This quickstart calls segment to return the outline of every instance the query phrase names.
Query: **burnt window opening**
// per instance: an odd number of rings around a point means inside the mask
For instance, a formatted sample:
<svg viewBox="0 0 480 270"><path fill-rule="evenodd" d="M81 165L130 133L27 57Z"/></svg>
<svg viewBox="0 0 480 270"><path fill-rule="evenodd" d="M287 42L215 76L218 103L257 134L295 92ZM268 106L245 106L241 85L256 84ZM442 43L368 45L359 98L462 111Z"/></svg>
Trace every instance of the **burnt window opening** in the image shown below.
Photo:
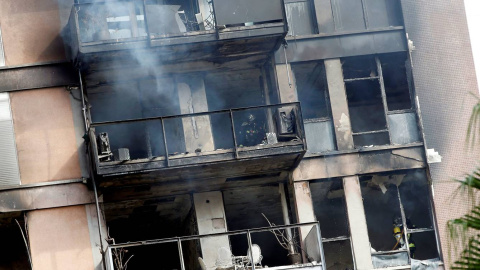
<svg viewBox="0 0 480 270"><path fill-rule="evenodd" d="M116 121L175 115L180 115L180 107L177 89L172 77L161 77L156 79L144 78L139 80L88 88L88 99L91 106L90 112L93 122ZM112 154L104 156L100 161L122 160L155 158L166 154L164 140L168 146L168 154L181 153L185 152L185 144L182 120L178 118L173 118L163 123L159 120L115 124L96 127L95 131L97 135L107 133L109 149ZM165 129L165 138L162 133Z"/></svg>
<svg viewBox="0 0 480 270"><path fill-rule="evenodd" d="M288 191L283 188L283 195L280 194L280 189L284 185L271 185L267 186L260 186L229 190L223 192L228 231L242 230L265 227L272 225L284 225L284 211L288 212ZM252 244L256 244L260 247L263 258L262 265L271 267L278 266L291 265L289 246L283 248L279 242L271 231L265 231L263 232L256 232L251 234ZM248 250L248 243L246 235L235 235L230 237L233 256L246 255ZM299 234L299 228L293 228L289 230L283 229L277 230L277 233L282 232L285 236L290 235L294 250L297 254L301 254ZM285 205L286 209L282 209L282 195ZM288 219L293 223L289 212ZM301 259L299 255L297 259Z"/></svg>
<svg viewBox="0 0 480 270"><path fill-rule="evenodd" d="M3 245L9 248L2 248L2 256L0 256L0 269L29 269L31 268L26 244L22 235L22 230L24 235L26 232L25 221L22 212L15 212L11 213L2 213L0 216L0 235ZM18 225L22 228L21 230Z"/></svg>
<svg viewBox="0 0 480 270"><path fill-rule="evenodd" d="M383 54L378 57L366 56L347 58L343 59L342 66L354 143L357 148L370 146L394 144L399 145L412 143L420 141L415 113L413 108L406 64L406 53Z"/></svg>
<svg viewBox="0 0 480 270"><path fill-rule="evenodd" d="M323 61L292 64L292 70L294 74L298 99L301 103L302 115L304 119L304 124L309 153L318 153L336 150L331 112L325 68Z"/></svg>
<svg viewBox="0 0 480 270"><path fill-rule="evenodd" d="M104 210L109 236L115 240L115 243L121 243L150 240L193 235L198 235L195 213L190 194L169 197L155 198L140 200L117 202L104 204ZM158 267L162 269L180 269L180 261L177 242L148 245L143 245L124 248L128 251L125 254L125 260L134 255L128 263L128 269L148 269ZM198 257L201 257L200 241L196 240L182 242L183 258L187 269L196 269L198 265Z"/></svg>
<svg viewBox="0 0 480 270"><path fill-rule="evenodd" d="M410 264L412 259L420 260L439 261L439 255L436 238L436 234L433 224L433 212L431 208L431 200L428 181L425 172L421 170L414 170L388 174L379 174L360 177L362 193L369 236L372 249L372 259L375 268L391 267Z"/></svg>
<svg viewBox="0 0 480 270"><path fill-rule="evenodd" d="M349 228L346 209L345 198L342 179L329 179L310 182L310 189L312 196L313 205L316 218L320 223L323 245L325 254L326 268L342 270L349 269L354 269L353 261Z"/></svg>

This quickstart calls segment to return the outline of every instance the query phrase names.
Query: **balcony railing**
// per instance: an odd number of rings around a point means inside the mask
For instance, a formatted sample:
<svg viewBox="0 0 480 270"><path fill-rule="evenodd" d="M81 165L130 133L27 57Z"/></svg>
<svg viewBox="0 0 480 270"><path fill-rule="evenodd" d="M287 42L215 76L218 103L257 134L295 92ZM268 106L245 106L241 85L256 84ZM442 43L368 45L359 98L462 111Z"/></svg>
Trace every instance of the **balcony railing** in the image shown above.
<svg viewBox="0 0 480 270"><path fill-rule="evenodd" d="M209 234L167 238L117 244L111 242L107 249L108 268L114 270L114 264L115 254L127 250L129 255L144 251L146 246L153 246L157 252L162 250L176 248L178 253L178 258L167 258L170 264L175 264L172 268L189 269L224 269L253 270L265 267L264 261L268 259L275 264L268 267L270 269L308 269L325 270L325 260L319 222L311 222L288 225L266 227ZM299 257L295 262L283 264L274 261L281 261L281 255L265 248L278 245L288 246L283 248L288 249L289 244ZM312 238L302 249L300 244L299 235L299 230L306 230ZM165 259L160 256L148 263L150 267L166 265ZM203 255L197 254L188 254L187 248L192 245L201 247ZM241 251L241 255L231 253ZM199 256L194 258L185 259L192 256ZM270 242L274 241L273 245L264 241ZM293 254L285 250L286 254ZM191 265L186 265L187 260ZM144 249L135 249L141 247Z"/></svg>
<svg viewBox="0 0 480 270"><path fill-rule="evenodd" d="M93 123L90 127L90 136L97 166L97 173L101 174L102 166L126 165L136 163L154 163L149 165L143 165L140 170L151 170L174 167L179 167L204 163L273 156L304 153L306 149L302 117L300 111L300 104L296 102L274 105L270 105L206 112L138 119Z"/></svg>
<svg viewBox="0 0 480 270"><path fill-rule="evenodd" d="M199 4L195 1L185 1L183 5L155 4L144 1L116 1L97 3L75 4L69 22L72 35L72 46L73 58L78 53L90 53L94 52L189 43L194 43L236 38L251 38L270 35L285 36L287 27L283 0L256 1L252 0L218 0L213 1L203 1Z"/></svg>

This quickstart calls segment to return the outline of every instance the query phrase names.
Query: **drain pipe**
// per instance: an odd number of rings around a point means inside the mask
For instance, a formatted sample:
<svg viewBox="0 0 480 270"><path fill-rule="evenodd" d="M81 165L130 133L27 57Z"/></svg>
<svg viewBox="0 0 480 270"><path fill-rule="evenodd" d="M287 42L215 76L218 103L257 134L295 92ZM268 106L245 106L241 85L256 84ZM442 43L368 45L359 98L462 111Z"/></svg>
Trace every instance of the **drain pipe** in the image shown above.
<svg viewBox="0 0 480 270"><path fill-rule="evenodd" d="M96 209L97 217L97 222L99 233L100 242L100 246L102 258L103 269L107 270L106 269L105 254L103 244L103 240L104 238L102 234L100 207L98 199L98 194L94 175L91 160L90 151L90 147L89 143L85 139L85 145L87 158L87 162L89 166L89 172L92 183L94 193ZM81 72L82 71L78 70L79 79L80 83L80 88L82 104L82 108L85 127L85 132L84 139L88 138L89 134L89 127L87 115L87 108L85 102L84 94L84 90Z"/></svg>

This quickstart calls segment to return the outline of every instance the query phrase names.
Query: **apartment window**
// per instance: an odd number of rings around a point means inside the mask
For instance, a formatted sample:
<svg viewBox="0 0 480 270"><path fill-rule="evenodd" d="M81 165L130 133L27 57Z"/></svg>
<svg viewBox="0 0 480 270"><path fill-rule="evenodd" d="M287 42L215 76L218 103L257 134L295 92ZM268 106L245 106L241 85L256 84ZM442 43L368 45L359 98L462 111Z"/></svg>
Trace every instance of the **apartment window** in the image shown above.
<svg viewBox="0 0 480 270"><path fill-rule="evenodd" d="M433 223L433 214L427 178L424 170L416 170L390 174L379 174L360 177L362 193L364 204L372 255L373 264L375 268L383 268L412 264L412 259L423 261L427 263L439 263L439 254L436 239L436 234Z"/></svg>
<svg viewBox="0 0 480 270"><path fill-rule="evenodd" d="M412 104L412 100L406 68L406 57L404 53L382 55L377 57L368 56L344 58L342 64L345 86L355 148L392 144L399 145L417 142L420 140L415 113Z"/></svg>
<svg viewBox="0 0 480 270"><path fill-rule="evenodd" d="M345 197L342 179L330 179L328 180L315 181L310 183L310 187L315 215L320 224L323 242L323 247L325 255L326 269L336 269L341 270L350 269L354 269L352 252L350 235L348 221L346 213Z"/></svg>
<svg viewBox="0 0 480 270"><path fill-rule="evenodd" d="M317 61L304 63L292 64L292 70L295 76L298 99L301 104L302 111L308 148L308 153L319 153L334 150L335 148L333 127L330 106L325 69L323 61Z"/></svg>

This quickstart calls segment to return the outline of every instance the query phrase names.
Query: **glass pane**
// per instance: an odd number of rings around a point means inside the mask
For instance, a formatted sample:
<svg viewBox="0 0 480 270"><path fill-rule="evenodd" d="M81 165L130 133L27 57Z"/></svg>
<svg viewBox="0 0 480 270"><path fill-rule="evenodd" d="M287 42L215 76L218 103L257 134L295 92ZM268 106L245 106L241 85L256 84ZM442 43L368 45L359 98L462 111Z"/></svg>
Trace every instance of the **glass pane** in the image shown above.
<svg viewBox="0 0 480 270"><path fill-rule="evenodd" d="M346 90L352 130L354 133L381 130L386 129L386 119L383 104L379 82L379 81L375 79L373 80L366 80L346 82Z"/></svg>
<svg viewBox="0 0 480 270"><path fill-rule="evenodd" d="M366 8L368 19L369 28L383 28L391 26L402 26L402 17L400 1L398 0L364 0Z"/></svg>
<svg viewBox="0 0 480 270"><path fill-rule="evenodd" d="M362 2L357 0L332 0L336 29L341 31L360 30L365 29Z"/></svg>
<svg viewBox="0 0 480 270"><path fill-rule="evenodd" d="M80 37L82 42L102 41L102 40L119 39L146 36L144 15L143 12L143 6L141 2L117 2L115 3L111 3L91 4L81 5L78 11L78 20L80 32Z"/></svg>
<svg viewBox="0 0 480 270"><path fill-rule="evenodd" d="M327 84L325 70L323 62L312 62L308 63L291 65L294 73L296 82L298 99L301 103L302 115L304 119L320 118L329 116L327 101Z"/></svg>
<svg viewBox="0 0 480 270"><path fill-rule="evenodd" d="M326 265L326 269L331 270L354 270L353 261L351 247L349 239L344 241L339 241L323 243Z"/></svg>
<svg viewBox="0 0 480 270"><path fill-rule="evenodd" d="M365 147L382 145L386 145L390 144L389 140L389 136L388 132L383 132L381 133L368 134L360 135L353 135L353 138L355 147Z"/></svg>
<svg viewBox="0 0 480 270"><path fill-rule="evenodd" d="M328 120L329 121L312 121L304 122L305 134L308 146L307 153L320 153L335 150L335 139L334 134L333 125L332 121Z"/></svg>
<svg viewBox="0 0 480 270"><path fill-rule="evenodd" d="M388 115L388 117L390 132L393 144L406 144L420 141L420 138L415 115L414 113L402 113L400 114L394 114Z"/></svg>
<svg viewBox="0 0 480 270"><path fill-rule="evenodd" d="M403 54L391 54L380 57L382 68L385 89L387 100L388 108L390 111L397 110L411 109L412 107L406 70L405 66L406 56Z"/></svg>
<svg viewBox="0 0 480 270"><path fill-rule="evenodd" d="M311 11L310 1L301 1L297 2L285 3L286 8L286 12L289 29L288 35L292 36L297 35L306 35L314 33L312 20Z"/></svg>
<svg viewBox="0 0 480 270"><path fill-rule="evenodd" d="M314 182L310 183L310 187L314 209L315 216L321 225L322 238L332 238L342 236L347 236L349 235L344 196L343 184L342 179L334 179L334 180Z"/></svg>

